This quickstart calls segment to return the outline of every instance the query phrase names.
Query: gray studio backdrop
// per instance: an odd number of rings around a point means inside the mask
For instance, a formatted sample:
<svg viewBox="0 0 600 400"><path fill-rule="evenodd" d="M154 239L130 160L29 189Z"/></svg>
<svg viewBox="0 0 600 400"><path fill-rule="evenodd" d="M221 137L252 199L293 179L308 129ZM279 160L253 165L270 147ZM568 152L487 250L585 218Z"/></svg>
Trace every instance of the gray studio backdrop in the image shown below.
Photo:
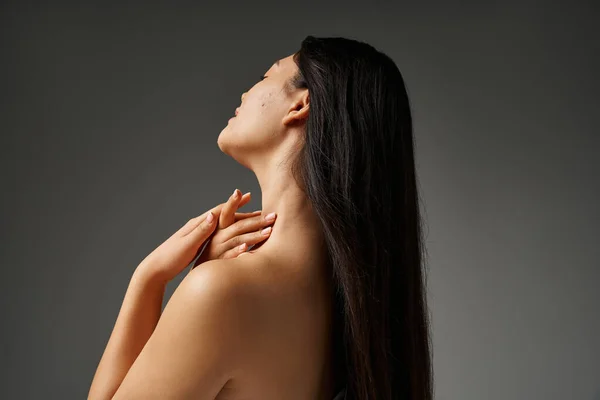
<svg viewBox="0 0 600 400"><path fill-rule="evenodd" d="M252 202L242 210L260 209L260 191L253 174L219 151L216 138L240 102L240 97L275 60L295 52L305 35L342 36L363 40L392 56L403 73L413 106L419 179L426 222L430 303L432 320L436 400L573 399L600 400L600 296L599 161L598 6L593 3L479 3L460 6L379 2L363 5L344 3L248 3L176 7L138 6L37 6L1 3L1 131L2 217L1 221L2 365L0 399L84 399L113 325L131 274L141 260L188 219L225 200L235 187L254 193ZM181 279L177 279L169 285L166 302Z"/></svg>

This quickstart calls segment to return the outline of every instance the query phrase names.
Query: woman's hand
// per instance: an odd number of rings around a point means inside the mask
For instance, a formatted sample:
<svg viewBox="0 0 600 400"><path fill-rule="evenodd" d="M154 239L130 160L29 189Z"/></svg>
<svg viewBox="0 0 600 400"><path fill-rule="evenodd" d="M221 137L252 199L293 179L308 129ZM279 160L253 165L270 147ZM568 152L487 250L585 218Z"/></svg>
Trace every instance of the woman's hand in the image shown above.
<svg viewBox="0 0 600 400"><path fill-rule="evenodd" d="M193 259L198 254L198 250L214 231L217 226L220 213L220 208L214 208L199 216L191 219L183 226L147 256L137 267L135 274L142 275L147 279L165 284L171 280L181 272Z"/></svg>
<svg viewBox="0 0 600 400"><path fill-rule="evenodd" d="M267 239L270 235L272 227L268 228L276 219L276 214L272 213L263 218L260 210L250 213L233 213L238 209L250 201L250 194L249 192L241 196L241 192L236 189L234 193L223 206L219 220L219 225L203 252L194 264L193 268L206 261L219 258L223 259L230 258L234 258L244 254L250 245L254 245Z"/></svg>
<svg viewBox="0 0 600 400"><path fill-rule="evenodd" d="M250 199L250 192L241 197L241 192L237 189L226 203L220 204L201 215L190 220L144 259L136 269L136 273L141 274L150 279L166 284L181 272L199 253L207 239L213 237L196 263L194 267L200 263L214 258L231 258L239 255L239 243L254 244L266 239L269 235L260 236L260 232L246 233L251 230L255 230L272 223L274 220L266 220L260 216L261 210L250 213L237 213L236 210L247 203Z"/></svg>

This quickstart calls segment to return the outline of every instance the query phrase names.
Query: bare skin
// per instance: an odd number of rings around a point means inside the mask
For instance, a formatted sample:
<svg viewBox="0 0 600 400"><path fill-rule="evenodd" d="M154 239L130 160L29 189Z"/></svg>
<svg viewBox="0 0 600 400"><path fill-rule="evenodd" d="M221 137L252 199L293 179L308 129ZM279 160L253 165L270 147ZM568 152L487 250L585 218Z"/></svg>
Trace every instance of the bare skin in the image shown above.
<svg viewBox="0 0 600 400"><path fill-rule="evenodd" d="M243 97L239 112L221 132L217 141L220 149L256 174L262 193L262 217L275 211L277 219L267 240L257 243L251 250L233 258L208 260L190 271L182 281L160 316L161 295L166 284L164 277L174 277L185 262L167 267L158 261L170 260L175 257L149 257L149 261L136 270L116 327L115 339L102 370L106 377L99 380L93 393L102 393L102 382L120 379L114 397L89 395L90 398L137 399L169 398L211 400L287 399L294 400L330 400L334 397L331 364L331 271L327 270L323 233L310 203L289 171L290 154L295 154L303 137L309 110L308 89L285 90L285 83L298 69L290 55L270 67L264 80L257 82ZM201 222L190 234L200 243L209 237L215 226ZM118 355L134 346L143 348L132 364ZM186 238L178 238L164 250L191 249L181 245ZM108 375L117 361L125 376L115 378ZM144 331L138 334L140 313L147 314Z"/></svg>
<svg viewBox="0 0 600 400"><path fill-rule="evenodd" d="M235 260L247 281L256 291L253 308L261 318L255 318L252 339L247 342L244 359L240 361L233 376L222 389L216 398L220 400L249 399L317 399L330 400L334 397L331 372L328 368L330 343L329 339L331 315L330 310L330 286L324 266L317 235L307 228L293 232L293 236L283 234L274 241L274 234L257 249L251 250Z"/></svg>
<svg viewBox="0 0 600 400"><path fill-rule="evenodd" d="M220 392L216 399L316 399L331 400L334 395L330 364L331 294L331 272L327 269L323 234L310 203L291 175L285 162L287 153L297 148L299 139L304 133L304 122L308 114L309 98L307 89L287 93L281 90L286 80L295 74L297 67L290 55L272 66L265 74L266 78L257 84L246 94L238 114L221 133L219 144L222 150L255 172L261 188L263 213L277 212L277 221L268 240L260 243L234 261L242 263L241 269L249 271L250 278L262 295L256 301L256 312L265 316L257 328L261 336L247 346L247 357L237 369L237 373ZM266 120L267 129L238 129L238 125L257 123L264 125ZM256 135L254 141L238 139L233 135L239 132ZM261 115L247 122L244 112ZM229 147L230 142L239 145Z"/></svg>

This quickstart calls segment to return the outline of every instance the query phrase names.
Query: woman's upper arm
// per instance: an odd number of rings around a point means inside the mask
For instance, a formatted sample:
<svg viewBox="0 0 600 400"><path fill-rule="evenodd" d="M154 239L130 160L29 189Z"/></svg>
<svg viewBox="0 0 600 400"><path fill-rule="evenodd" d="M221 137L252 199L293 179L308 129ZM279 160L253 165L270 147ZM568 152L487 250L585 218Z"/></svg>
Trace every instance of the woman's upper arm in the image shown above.
<svg viewBox="0 0 600 400"><path fill-rule="evenodd" d="M227 266L229 260L215 260L201 264L187 275L174 292L163 312L155 329L114 395L113 399L162 399L167 398L213 400L231 376L237 362L236 357L244 353L240 350L243 315L246 311L245 290L241 281Z"/></svg>

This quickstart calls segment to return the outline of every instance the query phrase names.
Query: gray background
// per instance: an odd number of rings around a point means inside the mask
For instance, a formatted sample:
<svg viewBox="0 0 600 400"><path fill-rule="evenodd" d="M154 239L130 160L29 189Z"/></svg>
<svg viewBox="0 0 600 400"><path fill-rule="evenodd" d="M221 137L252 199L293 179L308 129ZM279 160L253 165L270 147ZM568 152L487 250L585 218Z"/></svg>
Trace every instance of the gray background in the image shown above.
<svg viewBox="0 0 600 400"><path fill-rule="evenodd" d="M253 192L253 201L243 211L260 208L260 191L253 174L219 151L216 138L240 102L240 97L275 60L295 52L306 35L348 37L363 40L392 56L404 75L413 107L419 179L427 227L429 294L432 320L436 399L600 399L600 258L599 231L600 174L598 118L599 102L599 6L592 3L464 3L460 6L375 2L369 4L289 2L136 7L132 5L27 6L1 3L1 142L2 214L1 218L2 367L0 397L14 399L84 399L115 321L130 275L141 260L190 218L225 200L234 188ZM169 285L165 303L180 280L181 276Z"/></svg>

